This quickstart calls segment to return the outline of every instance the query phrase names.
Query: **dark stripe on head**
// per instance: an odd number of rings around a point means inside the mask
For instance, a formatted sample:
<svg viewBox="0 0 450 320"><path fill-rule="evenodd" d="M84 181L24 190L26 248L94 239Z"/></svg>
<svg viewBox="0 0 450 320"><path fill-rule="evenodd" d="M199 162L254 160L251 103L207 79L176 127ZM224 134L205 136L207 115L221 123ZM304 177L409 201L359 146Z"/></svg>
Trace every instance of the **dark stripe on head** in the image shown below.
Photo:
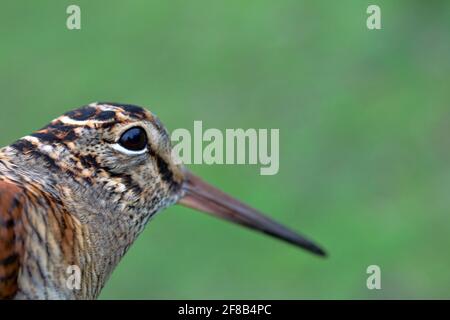
<svg viewBox="0 0 450 320"><path fill-rule="evenodd" d="M50 144L60 140L60 139L51 132L48 132L44 133L35 133L30 135L32 136L39 139L41 141L45 143L49 143Z"/></svg>
<svg viewBox="0 0 450 320"><path fill-rule="evenodd" d="M97 110L96 108L88 106L86 106L69 112L64 115L76 121L83 121L88 120L94 116L96 114Z"/></svg>
<svg viewBox="0 0 450 320"><path fill-rule="evenodd" d="M173 173L170 169L168 164L160 155L156 153L152 150L150 150L150 155L156 159L156 161L157 167L163 181L167 183L172 186L176 186L177 184L175 180L173 178Z"/></svg>
<svg viewBox="0 0 450 320"><path fill-rule="evenodd" d="M130 117L141 120L146 118L146 113L144 108L135 105L125 104L106 102L102 102L98 104L102 104L109 105L122 108L124 111L128 113Z"/></svg>
<svg viewBox="0 0 450 320"><path fill-rule="evenodd" d="M94 117L94 120L102 121L106 121L115 119L116 113L113 111L102 111Z"/></svg>
<svg viewBox="0 0 450 320"><path fill-rule="evenodd" d="M20 140L19 140L10 146L14 149L23 154L35 149L35 146L30 142L26 140L22 139Z"/></svg>
<svg viewBox="0 0 450 320"><path fill-rule="evenodd" d="M63 140L67 142L73 141L77 139L78 137L75 132L74 129L78 127L74 126L68 125L61 123L56 123L49 125L47 128L48 130L54 132L55 135L59 137Z"/></svg>
<svg viewBox="0 0 450 320"><path fill-rule="evenodd" d="M163 180L164 181L168 183L172 183L173 181L173 174L171 170L169 168L167 162L166 162L158 155L156 155L156 160L158 168L158 169Z"/></svg>
<svg viewBox="0 0 450 320"><path fill-rule="evenodd" d="M143 108L138 106L132 105L120 105L125 111L131 114L144 114L145 112Z"/></svg>
<svg viewBox="0 0 450 320"><path fill-rule="evenodd" d="M60 122L50 124L50 125L42 129L38 132L32 134L30 135L39 139L43 142L50 143L50 144L56 142L60 141L69 142L73 141L77 139L77 135L75 133L74 129L77 126L66 125Z"/></svg>

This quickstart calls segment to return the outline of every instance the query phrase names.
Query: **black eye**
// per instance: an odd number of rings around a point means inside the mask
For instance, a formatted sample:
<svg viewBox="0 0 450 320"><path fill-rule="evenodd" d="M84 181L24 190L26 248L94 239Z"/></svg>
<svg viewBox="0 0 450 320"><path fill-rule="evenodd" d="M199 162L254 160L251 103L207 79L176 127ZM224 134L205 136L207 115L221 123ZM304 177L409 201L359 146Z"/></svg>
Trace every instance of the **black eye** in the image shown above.
<svg viewBox="0 0 450 320"><path fill-rule="evenodd" d="M135 127L128 130L124 133L122 135L119 141L119 144L124 148L131 151L140 151L144 150L147 146L148 142L146 133L144 129L139 127Z"/></svg>

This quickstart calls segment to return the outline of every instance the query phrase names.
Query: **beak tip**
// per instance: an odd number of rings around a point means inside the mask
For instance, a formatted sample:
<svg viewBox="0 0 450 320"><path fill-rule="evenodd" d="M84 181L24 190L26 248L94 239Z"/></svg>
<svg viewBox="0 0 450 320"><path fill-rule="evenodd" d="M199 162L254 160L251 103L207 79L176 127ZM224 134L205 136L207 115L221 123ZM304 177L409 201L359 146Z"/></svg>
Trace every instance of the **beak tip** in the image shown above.
<svg viewBox="0 0 450 320"><path fill-rule="evenodd" d="M327 252L322 249L318 247L317 248L316 247L314 251L313 249L313 253L314 253L319 256L323 258L327 258L328 256Z"/></svg>
<svg viewBox="0 0 450 320"><path fill-rule="evenodd" d="M302 241L300 243L296 243L296 245L297 245L309 252L322 258L326 258L328 257L328 253L323 249L319 246L308 240L305 244L305 242L303 238Z"/></svg>

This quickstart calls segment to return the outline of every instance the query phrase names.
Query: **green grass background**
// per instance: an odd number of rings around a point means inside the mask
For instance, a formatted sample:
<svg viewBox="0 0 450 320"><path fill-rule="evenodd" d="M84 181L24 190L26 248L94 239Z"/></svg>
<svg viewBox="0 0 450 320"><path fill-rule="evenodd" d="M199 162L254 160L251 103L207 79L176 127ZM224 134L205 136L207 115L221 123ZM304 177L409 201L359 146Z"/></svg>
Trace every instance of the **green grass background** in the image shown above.
<svg viewBox="0 0 450 320"><path fill-rule="evenodd" d="M205 128L280 128L280 172L274 176L260 176L257 166L191 166L192 170L223 189L323 244L331 255L324 261L288 245L181 207L170 208L152 221L113 274L102 294L102 299L197 299L402 298L450 298L450 196L450 105L450 1L301 1L297 0L143 1L21 1L0 2L0 144L5 145L43 125L67 110L95 101L116 101L147 106L158 115L170 130L181 127L192 128L194 120L202 120ZM379 4L382 10L382 31L369 31L366 27L366 9L369 4ZM66 30L66 7L70 4L81 5L82 31ZM366 267L373 264L380 265L382 273L382 290L369 291L366 287Z"/></svg>

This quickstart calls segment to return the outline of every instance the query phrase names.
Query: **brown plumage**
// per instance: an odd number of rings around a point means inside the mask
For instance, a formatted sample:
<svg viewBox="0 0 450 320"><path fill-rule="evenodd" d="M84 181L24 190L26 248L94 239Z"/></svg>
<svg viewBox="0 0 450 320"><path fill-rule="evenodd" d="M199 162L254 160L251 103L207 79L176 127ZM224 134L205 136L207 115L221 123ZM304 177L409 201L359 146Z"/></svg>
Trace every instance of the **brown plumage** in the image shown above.
<svg viewBox="0 0 450 320"><path fill-rule="evenodd" d="M279 238L323 256L323 251L312 243L202 181L172 159L169 134L155 115L137 106L107 103L94 103L59 117L44 128L0 150L0 299L93 299L97 297L112 271L151 218L159 211L177 202ZM82 273L80 288L72 288L67 285L68 275L67 271L69 266L78 266Z"/></svg>

